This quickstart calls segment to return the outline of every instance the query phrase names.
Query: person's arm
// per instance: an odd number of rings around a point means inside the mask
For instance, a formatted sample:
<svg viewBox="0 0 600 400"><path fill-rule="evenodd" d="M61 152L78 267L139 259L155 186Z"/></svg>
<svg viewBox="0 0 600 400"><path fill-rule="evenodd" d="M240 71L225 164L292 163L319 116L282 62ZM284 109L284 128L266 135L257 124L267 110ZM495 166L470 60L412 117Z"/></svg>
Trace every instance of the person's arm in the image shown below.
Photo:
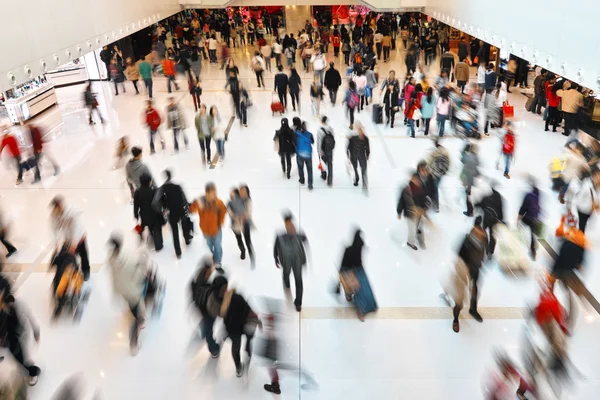
<svg viewBox="0 0 600 400"><path fill-rule="evenodd" d="M369 139L366 135L365 137L366 143L366 148L365 148L367 160L369 159L370 155L370 148Z"/></svg>
<svg viewBox="0 0 600 400"><path fill-rule="evenodd" d="M280 268L280 261L278 248L280 247L278 245L279 237L276 237L276 241L275 239L273 254L276 266L278 267L276 268Z"/></svg>
<svg viewBox="0 0 600 400"><path fill-rule="evenodd" d="M30 311L28 307L24 303L16 303L12 306L16 308L17 314L21 317L20 320L22 321L27 320L30 325L32 329L34 338L37 343L40 339L40 328Z"/></svg>
<svg viewBox="0 0 600 400"><path fill-rule="evenodd" d="M134 217L137 221L139 218L140 205L139 198L139 192L137 189L134 193L133 199L134 201L133 207L134 211Z"/></svg>
<svg viewBox="0 0 600 400"><path fill-rule="evenodd" d="M219 222L219 226L222 226L225 220L227 212L226 208L224 204L220 199L218 205L220 212L219 214L220 218Z"/></svg>

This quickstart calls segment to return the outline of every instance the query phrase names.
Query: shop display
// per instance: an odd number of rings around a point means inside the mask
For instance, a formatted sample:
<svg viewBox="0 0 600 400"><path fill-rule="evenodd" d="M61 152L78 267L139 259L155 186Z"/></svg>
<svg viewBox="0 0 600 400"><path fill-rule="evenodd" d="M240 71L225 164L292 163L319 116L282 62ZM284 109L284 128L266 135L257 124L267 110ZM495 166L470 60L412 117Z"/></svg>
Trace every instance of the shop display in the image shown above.
<svg viewBox="0 0 600 400"><path fill-rule="evenodd" d="M49 108L53 106L58 102L53 84L49 83L44 76L40 76L15 87L6 92L6 99L4 106L9 120L14 124L21 124Z"/></svg>

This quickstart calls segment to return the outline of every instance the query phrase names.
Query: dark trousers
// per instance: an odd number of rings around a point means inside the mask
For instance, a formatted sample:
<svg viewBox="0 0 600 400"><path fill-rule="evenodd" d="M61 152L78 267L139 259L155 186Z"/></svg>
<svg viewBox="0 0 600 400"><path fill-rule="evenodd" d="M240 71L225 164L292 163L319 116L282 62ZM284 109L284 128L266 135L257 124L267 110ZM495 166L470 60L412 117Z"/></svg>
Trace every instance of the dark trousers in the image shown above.
<svg viewBox="0 0 600 400"><path fill-rule="evenodd" d="M548 115L546 119L545 127L546 131L549 127L549 125L553 125L553 131L556 131L557 127L559 123L559 112L557 107L553 107L549 106L548 109Z"/></svg>
<svg viewBox="0 0 600 400"><path fill-rule="evenodd" d="M282 54L280 53L274 53L274 57L276 62L276 66L282 65L281 60L281 58Z"/></svg>
<svg viewBox="0 0 600 400"><path fill-rule="evenodd" d="M178 137L181 130L181 128L173 128L174 148L175 152L179 150ZM185 146L187 147L188 145L188 140L185 134L183 136Z"/></svg>
<svg viewBox="0 0 600 400"><path fill-rule="evenodd" d="M194 92L195 93L191 93L195 110L197 112L201 104L201 102L200 95Z"/></svg>
<svg viewBox="0 0 600 400"><path fill-rule="evenodd" d="M368 187L367 166L367 162L366 158L360 157L351 157L351 163L353 167L355 176L355 183L359 183L359 176L357 167L360 163L362 179L363 183L362 182L362 187L366 189Z"/></svg>
<svg viewBox="0 0 600 400"><path fill-rule="evenodd" d="M36 180L41 180L40 164L43 154L42 152L38 152L34 154L35 166L35 172L34 179ZM56 174L58 173L60 169L58 165L51 159L47 157L45 158L49 160L53 163L54 173Z"/></svg>
<svg viewBox="0 0 600 400"><path fill-rule="evenodd" d="M154 130L150 129L149 132L150 143L150 147L151 153L154 153L155 151L154 136L156 135L157 131L158 130Z"/></svg>
<svg viewBox="0 0 600 400"><path fill-rule="evenodd" d="M278 89L277 91L279 99L279 100L284 107L286 110L287 108L287 94L285 90L280 90Z"/></svg>
<svg viewBox="0 0 600 400"><path fill-rule="evenodd" d="M287 266L283 266L283 281L285 289L290 289L290 275L293 271L294 277L296 294L294 302L295 306L301 306L302 304L303 289L302 270L302 266L293 266L295 267Z"/></svg>
<svg viewBox="0 0 600 400"><path fill-rule="evenodd" d="M298 108L299 111L300 109L300 104L299 95L299 91L290 91L290 94L292 106L294 111L296 110L296 105Z"/></svg>
<svg viewBox="0 0 600 400"><path fill-rule="evenodd" d="M140 312L139 308L139 304L135 304L129 303L129 307L133 317L133 321L132 325L130 329L130 347L135 348L138 344L140 325L143 319L143 317Z"/></svg>
<svg viewBox="0 0 600 400"><path fill-rule="evenodd" d="M89 276L90 272L90 267L88 254L87 243L86 239L83 239L78 245L76 248L75 253L80 256L81 262L81 269L84 275L85 276Z"/></svg>
<svg viewBox="0 0 600 400"><path fill-rule="evenodd" d="M215 50L211 49L209 49L210 62L212 63L216 63L217 61L216 48Z"/></svg>
<svg viewBox="0 0 600 400"><path fill-rule="evenodd" d="M335 46L333 47L334 51L334 57L338 57L339 56L340 48L339 46L335 47Z"/></svg>
<svg viewBox="0 0 600 400"><path fill-rule="evenodd" d="M480 269L476 267L469 267L469 273L471 281L470 304L470 311L477 311L478 301L478 281L480 273Z"/></svg>
<svg viewBox="0 0 600 400"><path fill-rule="evenodd" d="M16 251L17 250L6 238L6 236L4 230L0 230L0 242L5 246L8 253L11 253Z"/></svg>
<svg viewBox="0 0 600 400"><path fill-rule="evenodd" d="M565 134L571 134L571 131L574 130L578 129L577 122L577 114L574 113L564 112L563 113L565 121Z"/></svg>
<svg viewBox="0 0 600 400"><path fill-rule="evenodd" d="M246 222L243 227L243 232L234 232L240 252L243 254L245 254L247 248L250 259L254 261L254 250L251 238L251 228L250 224ZM241 238L243 233L243 239ZM243 245L245 240L245 246Z"/></svg>
<svg viewBox="0 0 600 400"><path fill-rule="evenodd" d="M175 80L175 76L173 75L168 75L167 78L167 85L168 93L171 93L172 91L171 87L171 83L172 81L175 87L177 91L178 89L179 91L179 87Z"/></svg>
<svg viewBox="0 0 600 400"><path fill-rule="evenodd" d="M17 362L21 365L28 371L28 376L33 377L38 376L41 372L40 368L30 363L25 361L25 357L22 345L20 341L17 337L9 338L9 343L8 348L11 353Z"/></svg>
<svg viewBox="0 0 600 400"><path fill-rule="evenodd" d="M215 320L209 317L203 316L200 322L200 327L202 338L206 340L208 348L211 353L215 353L219 350L219 346L216 342L213 335L213 328Z"/></svg>
<svg viewBox="0 0 600 400"><path fill-rule="evenodd" d="M140 238L142 238L142 234L146 227L147 227L150 234L153 240L154 246L156 251L158 251L162 249L163 248L163 244L162 227L160 224L150 225L146 225L142 224L142 233L140 234Z"/></svg>
<svg viewBox="0 0 600 400"><path fill-rule="evenodd" d="M138 84L138 80L136 79L131 81L133 85L137 95L138 94L139 94Z"/></svg>
<svg viewBox="0 0 600 400"><path fill-rule="evenodd" d="M88 105L89 113L89 123L92 124L93 122L92 115L94 110L102 123L104 122L104 120L97 107L90 105Z"/></svg>
<svg viewBox="0 0 600 400"><path fill-rule="evenodd" d="M349 52L345 52L344 55L345 64L348 65L349 65L350 58L350 54Z"/></svg>
<svg viewBox="0 0 600 400"><path fill-rule="evenodd" d="M210 162L211 160L211 140L212 140L211 136L205 136L205 138L203 139L199 139L199 140L202 156L203 161L207 161Z"/></svg>
<svg viewBox="0 0 600 400"><path fill-rule="evenodd" d="M587 223L591 215L591 214L582 213L581 211L578 211L579 224L579 228L584 234L586 229Z"/></svg>
<svg viewBox="0 0 600 400"><path fill-rule="evenodd" d="M544 94L540 94L542 95L536 94L533 102L529 110L527 111L534 112L540 114L541 112L541 108L546 105L546 100Z"/></svg>
<svg viewBox="0 0 600 400"><path fill-rule="evenodd" d="M282 152L280 153L281 165L283 172L287 174L288 178L290 177L291 169L291 158L293 153L286 152Z"/></svg>
<svg viewBox="0 0 600 400"><path fill-rule="evenodd" d="M23 165L21 162L21 161L20 157L13 157L13 159L16 165L18 171L18 175L17 180L22 180L24 170Z"/></svg>
<svg viewBox="0 0 600 400"><path fill-rule="evenodd" d="M435 177L434 175L433 180L433 187L432 200L432 204L433 208L436 212L439 211L439 185L442 177Z"/></svg>
<svg viewBox="0 0 600 400"><path fill-rule="evenodd" d="M106 72L106 74L107 76L105 80L108 81L110 80L110 60L109 62L105 62Z"/></svg>
<svg viewBox="0 0 600 400"><path fill-rule="evenodd" d="M307 158L302 157L299 155L297 155L297 159L299 178L302 185L305 181L304 170L304 165L306 165L307 172L308 178L308 186L312 188L313 182L313 174L312 159L311 157Z"/></svg>
<svg viewBox="0 0 600 400"><path fill-rule="evenodd" d="M240 114L241 119L240 120L242 124L246 125L247 123L247 109L246 102L244 101L242 102L241 102L239 106Z"/></svg>
<svg viewBox="0 0 600 400"><path fill-rule="evenodd" d="M334 88L332 88L328 90L329 92L330 100L332 105L335 105L337 97L337 94L338 88L332 89Z"/></svg>
<svg viewBox="0 0 600 400"><path fill-rule="evenodd" d="M264 87L264 81L263 74L263 70L258 70L260 71L255 71L255 73L257 81L258 87L260 88L262 84L262 87Z"/></svg>
<svg viewBox="0 0 600 400"><path fill-rule="evenodd" d="M394 127L395 115L397 111L393 109L395 108L394 107L385 107L386 123L386 124L389 123L392 129Z"/></svg>
<svg viewBox="0 0 600 400"><path fill-rule="evenodd" d="M364 105L367 105L368 107L368 99L366 95L361 95L360 98L360 110L362 110L364 109Z"/></svg>
<svg viewBox="0 0 600 400"><path fill-rule="evenodd" d="M425 130L424 131L424 135L427 136L429 132L429 129L431 118L424 118L423 121Z"/></svg>
<svg viewBox="0 0 600 400"><path fill-rule="evenodd" d="M465 81L463 81L457 80L457 85L461 90L461 94L464 94L464 90L467 82Z"/></svg>
<svg viewBox="0 0 600 400"><path fill-rule="evenodd" d="M349 116L350 121L350 125L353 125L354 123L354 116L355 108L351 107L347 107L347 112Z"/></svg>
<svg viewBox="0 0 600 400"><path fill-rule="evenodd" d="M380 42L378 43L376 43L376 47L377 59L380 59L381 57L382 47L382 43ZM384 58L385 60L385 55Z"/></svg>
<svg viewBox="0 0 600 400"><path fill-rule="evenodd" d="M533 256L535 256L536 252L536 244L535 229L536 231L535 221L529 218L525 217L524 217L522 221L524 225L528 226L530 229L530 251ZM580 220L579 219L581 225L581 218Z"/></svg>
<svg viewBox="0 0 600 400"><path fill-rule="evenodd" d="M494 236L494 228L497 222L496 221L490 222L491 221L486 221L484 216L484 220L483 227L485 231L489 231L489 235L488 233L489 239L488 246L486 250L488 255L492 255L494 252L496 244L496 240Z"/></svg>
<svg viewBox="0 0 600 400"><path fill-rule="evenodd" d="M148 93L149 98L152 98L153 93L152 88L153 90L153 82L152 78L148 79L143 79L146 89Z"/></svg>
<svg viewBox="0 0 600 400"><path fill-rule="evenodd" d="M242 334L238 333L239 334L230 334L229 337L232 342L232 356L237 370L242 367L240 354ZM251 358L252 354L252 348L251 344L253 337L252 335L243 335L246 336L246 343L245 350L247 354L249 359Z"/></svg>
<svg viewBox="0 0 600 400"><path fill-rule="evenodd" d="M473 214L473 209L474 209L473 205L471 201L471 188L470 186L465 188L466 198L466 205L467 211L466 209L467 215L472 216Z"/></svg>
<svg viewBox="0 0 600 400"><path fill-rule="evenodd" d="M181 217L175 218L173 217L169 219L169 223L172 231L174 247L177 256L181 255L181 251L179 233L179 224L181 223L185 242L188 244L192 239L189 230L184 227L184 223Z"/></svg>
<svg viewBox="0 0 600 400"><path fill-rule="evenodd" d="M203 46L204 47L199 47L200 51L201 52L204 59L205 60L207 60L208 59L205 47Z"/></svg>
<svg viewBox="0 0 600 400"><path fill-rule="evenodd" d="M330 187L332 185L333 173L333 163L332 159L334 155L330 154L324 156L323 161L325 163L327 172L327 183Z"/></svg>
<svg viewBox="0 0 600 400"><path fill-rule="evenodd" d="M383 53L384 61L387 61L389 59L390 55L390 47L388 46L384 46L383 49Z"/></svg>

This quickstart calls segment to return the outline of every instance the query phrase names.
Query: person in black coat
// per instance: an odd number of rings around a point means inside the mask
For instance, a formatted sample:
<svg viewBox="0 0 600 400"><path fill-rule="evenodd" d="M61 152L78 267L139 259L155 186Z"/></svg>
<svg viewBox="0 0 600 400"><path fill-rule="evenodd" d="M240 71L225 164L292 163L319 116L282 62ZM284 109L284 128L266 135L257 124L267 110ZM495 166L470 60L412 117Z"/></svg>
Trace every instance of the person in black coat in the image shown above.
<svg viewBox="0 0 600 400"><path fill-rule="evenodd" d="M288 76L283 72L283 68L282 64L277 66L278 72L274 78L274 92L278 93L279 100L286 110L287 108L287 102L288 80Z"/></svg>
<svg viewBox="0 0 600 400"><path fill-rule="evenodd" d="M389 123L392 129L394 127L395 113L399 110L398 102L399 96L399 92L398 88L393 83L387 85L385 91L383 95L383 102L385 106L386 124L387 126Z"/></svg>
<svg viewBox="0 0 600 400"><path fill-rule="evenodd" d="M152 206L152 203L156 194L156 189L152 187L152 178L148 175L144 174L140 178L141 187L136 190L134 194L134 216L136 220L140 220L141 231L140 232L140 238L143 239L143 231L147 227L153 239L155 248L157 252L163 248L162 227L163 223L163 219L162 215L156 212Z"/></svg>
<svg viewBox="0 0 600 400"><path fill-rule="evenodd" d="M362 232L359 228L355 233L352 245L346 248L343 255L339 272L341 274L348 272L351 272L355 269L363 266L362 259L362 250L364 246L364 242L362 238ZM352 293L345 293L346 298L347 302L352 300ZM339 282L336 288L336 293L339 294L341 290L340 289L340 284Z"/></svg>
<svg viewBox="0 0 600 400"><path fill-rule="evenodd" d="M282 118L281 123L281 128L277 130L273 139L278 149L281 160L281 165L283 173L290 179L291 167L291 158L295 151L295 133L289 126L288 118Z"/></svg>
<svg viewBox="0 0 600 400"><path fill-rule="evenodd" d="M459 60L465 60L469 53L468 52L467 44L466 44L464 36L462 36L458 45L458 54Z"/></svg>
<svg viewBox="0 0 600 400"><path fill-rule="evenodd" d="M173 241L177 258L181 258L181 251L179 235L179 223L181 223L184 238L186 245L190 245L192 238L192 224L189 218L189 205L184 192L181 186L171 181L172 176L171 171L165 170L166 181L158 190L154 198L152 206L156 212L161 213L165 210L168 211L168 221L171 227L173 237Z"/></svg>
<svg viewBox="0 0 600 400"><path fill-rule="evenodd" d="M330 68L326 71L324 79L324 86L328 89L330 97L331 103L333 105L335 105L337 96L337 92L342 83L341 76L338 70L334 69L334 64L332 61L330 64Z"/></svg>
<svg viewBox="0 0 600 400"><path fill-rule="evenodd" d="M105 81L110 81L110 64L113 57L113 53L112 52L109 48L108 46L103 46L103 50L100 53L100 57L102 62L105 64L107 77L106 77Z"/></svg>
<svg viewBox="0 0 600 400"><path fill-rule="evenodd" d="M483 212L483 227L485 231L489 231L489 242L486 250L488 259L491 259L493 255L496 243L494 235L494 228L497 223L504 223L503 212L503 199L499 192L498 193L492 184L492 192L487 196L482 199L480 203L476 204L475 207L480 208Z"/></svg>

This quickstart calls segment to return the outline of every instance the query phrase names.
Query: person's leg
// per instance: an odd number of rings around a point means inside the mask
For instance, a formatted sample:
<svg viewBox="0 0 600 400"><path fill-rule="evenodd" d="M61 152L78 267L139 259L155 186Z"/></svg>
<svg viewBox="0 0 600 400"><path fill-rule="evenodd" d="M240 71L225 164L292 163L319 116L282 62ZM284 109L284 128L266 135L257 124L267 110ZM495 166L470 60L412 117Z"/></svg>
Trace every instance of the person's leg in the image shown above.
<svg viewBox="0 0 600 400"><path fill-rule="evenodd" d="M504 174L505 176L509 174L510 171L511 155L507 154L504 154L505 161L505 165Z"/></svg>
<svg viewBox="0 0 600 400"><path fill-rule="evenodd" d="M287 166L287 177L289 180L290 176L292 165L291 161L292 153L287 153L285 154Z"/></svg>
<svg viewBox="0 0 600 400"><path fill-rule="evenodd" d="M40 167L41 153L34 153L34 159L35 163L34 167L35 171L34 176L34 182L40 181L41 180Z"/></svg>
<svg viewBox="0 0 600 400"><path fill-rule="evenodd" d="M255 71L255 74L257 82L259 89L261 86L260 77L260 73L259 71Z"/></svg>
<svg viewBox="0 0 600 400"><path fill-rule="evenodd" d="M429 132L430 118L425 118L424 121L424 129L425 127L424 135L427 136Z"/></svg>
<svg viewBox="0 0 600 400"><path fill-rule="evenodd" d="M587 223L590 217L590 214L583 213L580 211L578 211L579 224L579 228L584 234L586 229Z"/></svg>
<svg viewBox="0 0 600 400"><path fill-rule="evenodd" d="M212 139L210 135L206 135L204 141L205 139L205 147L206 151L207 161L209 163L212 161L211 156L211 139Z"/></svg>
<svg viewBox="0 0 600 400"><path fill-rule="evenodd" d="M4 230L0 230L0 241L6 248L7 252L7 256L12 255L12 253L16 252L17 250L6 238L5 232Z"/></svg>
<svg viewBox="0 0 600 400"><path fill-rule="evenodd" d="M241 346L241 334L230 334L229 337L231 339L232 345L231 350L232 348L232 356L236 368L236 372L237 372L239 376L241 373L242 366L240 354Z"/></svg>
<svg viewBox="0 0 600 400"><path fill-rule="evenodd" d="M174 150L177 152L179 150L178 141L179 128L173 128L173 132Z"/></svg>
<svg viewBox="0 0 600 400"><path fill-rule="evenodd" d="M327 160L326 162L327 170L327 182L328 186L331 186L332 184L333 174L332 157L334 156L330 155Z"/></svg>
<svg viewBox="0 0 600 400"><path fill-rule="evenodd" d="M416 243L417 227L417 223L416 218L412 217L406 217L408 232L407 243L413 247L414 247Z"/></svg>
<svg viewBox="0 0 600 400"><path fill-rule="evenodd" d="M303 289L302 270L302 266L294 266L292 269L294 275L295 285L295 298L294 303L297 308L302 307Z"/></svg>
<svg viewBox="0 0 600 400"><path fill-rule="evenodd" d="M469 268L469 272L471 283L470 305L469 312L477 312L478 300L478 290L479 268Z"/></svg>
<svg viewBox="0 0 600 400"><path fill-rule="evenodd" d="M354 186L358 186L359 179L358 168L358 159L355 157L351 157L351 164L353 168L355 177L354 182Z"/></svg>
<svg viewBox="0 0 600 400"><path fill-rule="evenodd" d="M355 108L353 108L349 107L348 110L349 110L350 120L350 125L353 126L354 124L354 116Z"/></svg>
<svg viewBox="0 0 600 400"><path fill-rule="evenodd" d="M466 209L467 207L466 214L468 216L472 216L473 214L473 209L474 209L473 205L471 201L471 188L470 186L465 188L466 198Z"/></svg>
<svg viewBox="0 0 600 400"><path fill-rule="evenodd" d="M138 84L138 80L132 80L133 85L136 91L136 94L139 94Z"/></svg>
<svg viewBox="0 0 600 400"><path fill-rule="evenodd" d="M304 166L305 161L301 156L297 155L297 164L298 168L299 180L300 184L304 184L305 183L304 168L303 164Z"/></svg>
<svg viewBox="0 0 600 400"><path fill-rule="evenodd" d="M87 245L87 239L83 239L78 245L75 252L80 257L81 261L81 269L84 275L85 280L89 279L90 271L90 266Z"/></svg>
<svg viewBox="0 0 600 400"><path fill-rule="evenodd" d="M134 304L130 303L129 306L131 312L133 316L133 320L132 325L130 329L130 348L133 350L137 349L138 345L140 324L142 320L142 316L140 314L141 310L140 309L139 304Z"/></svg>
<svg viewBox="0 0 600 400"><path fill-rule="evenodd" d="M150 231L152 235L156 251L160 251L163 247L163 244L162 227L160 223L152 226L149 226Z"/></svg>
<svg viewBox="0 0 600 400"><path fill-rule="evenodd" d="M213 259L216 264L221 264L222 260L222 256L223 252L222 247L222 232L220 229L217 234L214 238L214 244Z"/></svg>
<svg viewBox="0 0 600 400"><path fill-rule="evenodd" d="M360 168L361 166L362 184L362 188L364 189L368 189L368 183L367 166L367 162L366 158L359 158Z"/></svg>
<svg viewBox="0 0 600 400"><path fill-rule="evenodd" d="M360 110L363 110L364 109L365 95L361 95L360 98Z"/></svg>
<svg viewBox="0 0 600 400"><path fill-rule="evenodd" d="M247 222L245 222L243 227L243 231L244 239L251 261L254 262L254 250L251 237L251 224Z"/></svg>
<svg viewBox="0 0 600 400"><path fill-rule="evenodd" d="M312 158L307 158L306 160L305 158L305 163L307 171L308 179L308 188L311 189L312 189L313 185L313 171Z"/></svg>
<svg viewBox="0 0 600 400"><path fill-rule="evenodd" d="M409 118L408 121L409 130L411 137L415 138L415 121L411 118Z"/></svg>
<svg viewBox="0 0 600 400"><path fill-rule="evenodd" d="M177 257L181 256L181 251L179 233L179 229L178 225L179 223L179 219L174 219L169 218L169 224L171 228L173 238L173 242L176 254Z"/></svg>
<svg viewBox="0 0 600 400"><path fill-rule="evenodd" d="M265 71L260 71L259 76L260 76L260 80L263 88L265 87L263 73Z"/></svg>
<svg viewBox="0 0 600 400"><path fill-rule="evenodd" d="M27 371L30 378L37 377L41 372L40 368L36 366L31 364L25 360L25 356L22 345L20 341L17 337L9 338L9 344L8 348L11 353L17 362L24 367Z"/></svg>
<svg viewBox="0 0 600 400"><path fill-rule="evenodd" d="M281 166L283 173L286 174L286 164L285 166L286 153L282 152L280 154L280 158Z"/></svg>
<svg viewBox="0 0 600 400"><path fill-rule="evenodd" d="M485 229L489 228L489 247L487 251L489 256L493 255L494 251L495 251L496 241L494 234L494 230L496 223L497 222L495 222L491 224L486 228L485 223L484 225L484 229Z"/></svg>
<svg viewBox="0 0 600 400"><path fill-rule="evenodd" d="M155 153L154 135L156 134L156 131L150 129L149 132L150 148L151 154Z"/></svg>

